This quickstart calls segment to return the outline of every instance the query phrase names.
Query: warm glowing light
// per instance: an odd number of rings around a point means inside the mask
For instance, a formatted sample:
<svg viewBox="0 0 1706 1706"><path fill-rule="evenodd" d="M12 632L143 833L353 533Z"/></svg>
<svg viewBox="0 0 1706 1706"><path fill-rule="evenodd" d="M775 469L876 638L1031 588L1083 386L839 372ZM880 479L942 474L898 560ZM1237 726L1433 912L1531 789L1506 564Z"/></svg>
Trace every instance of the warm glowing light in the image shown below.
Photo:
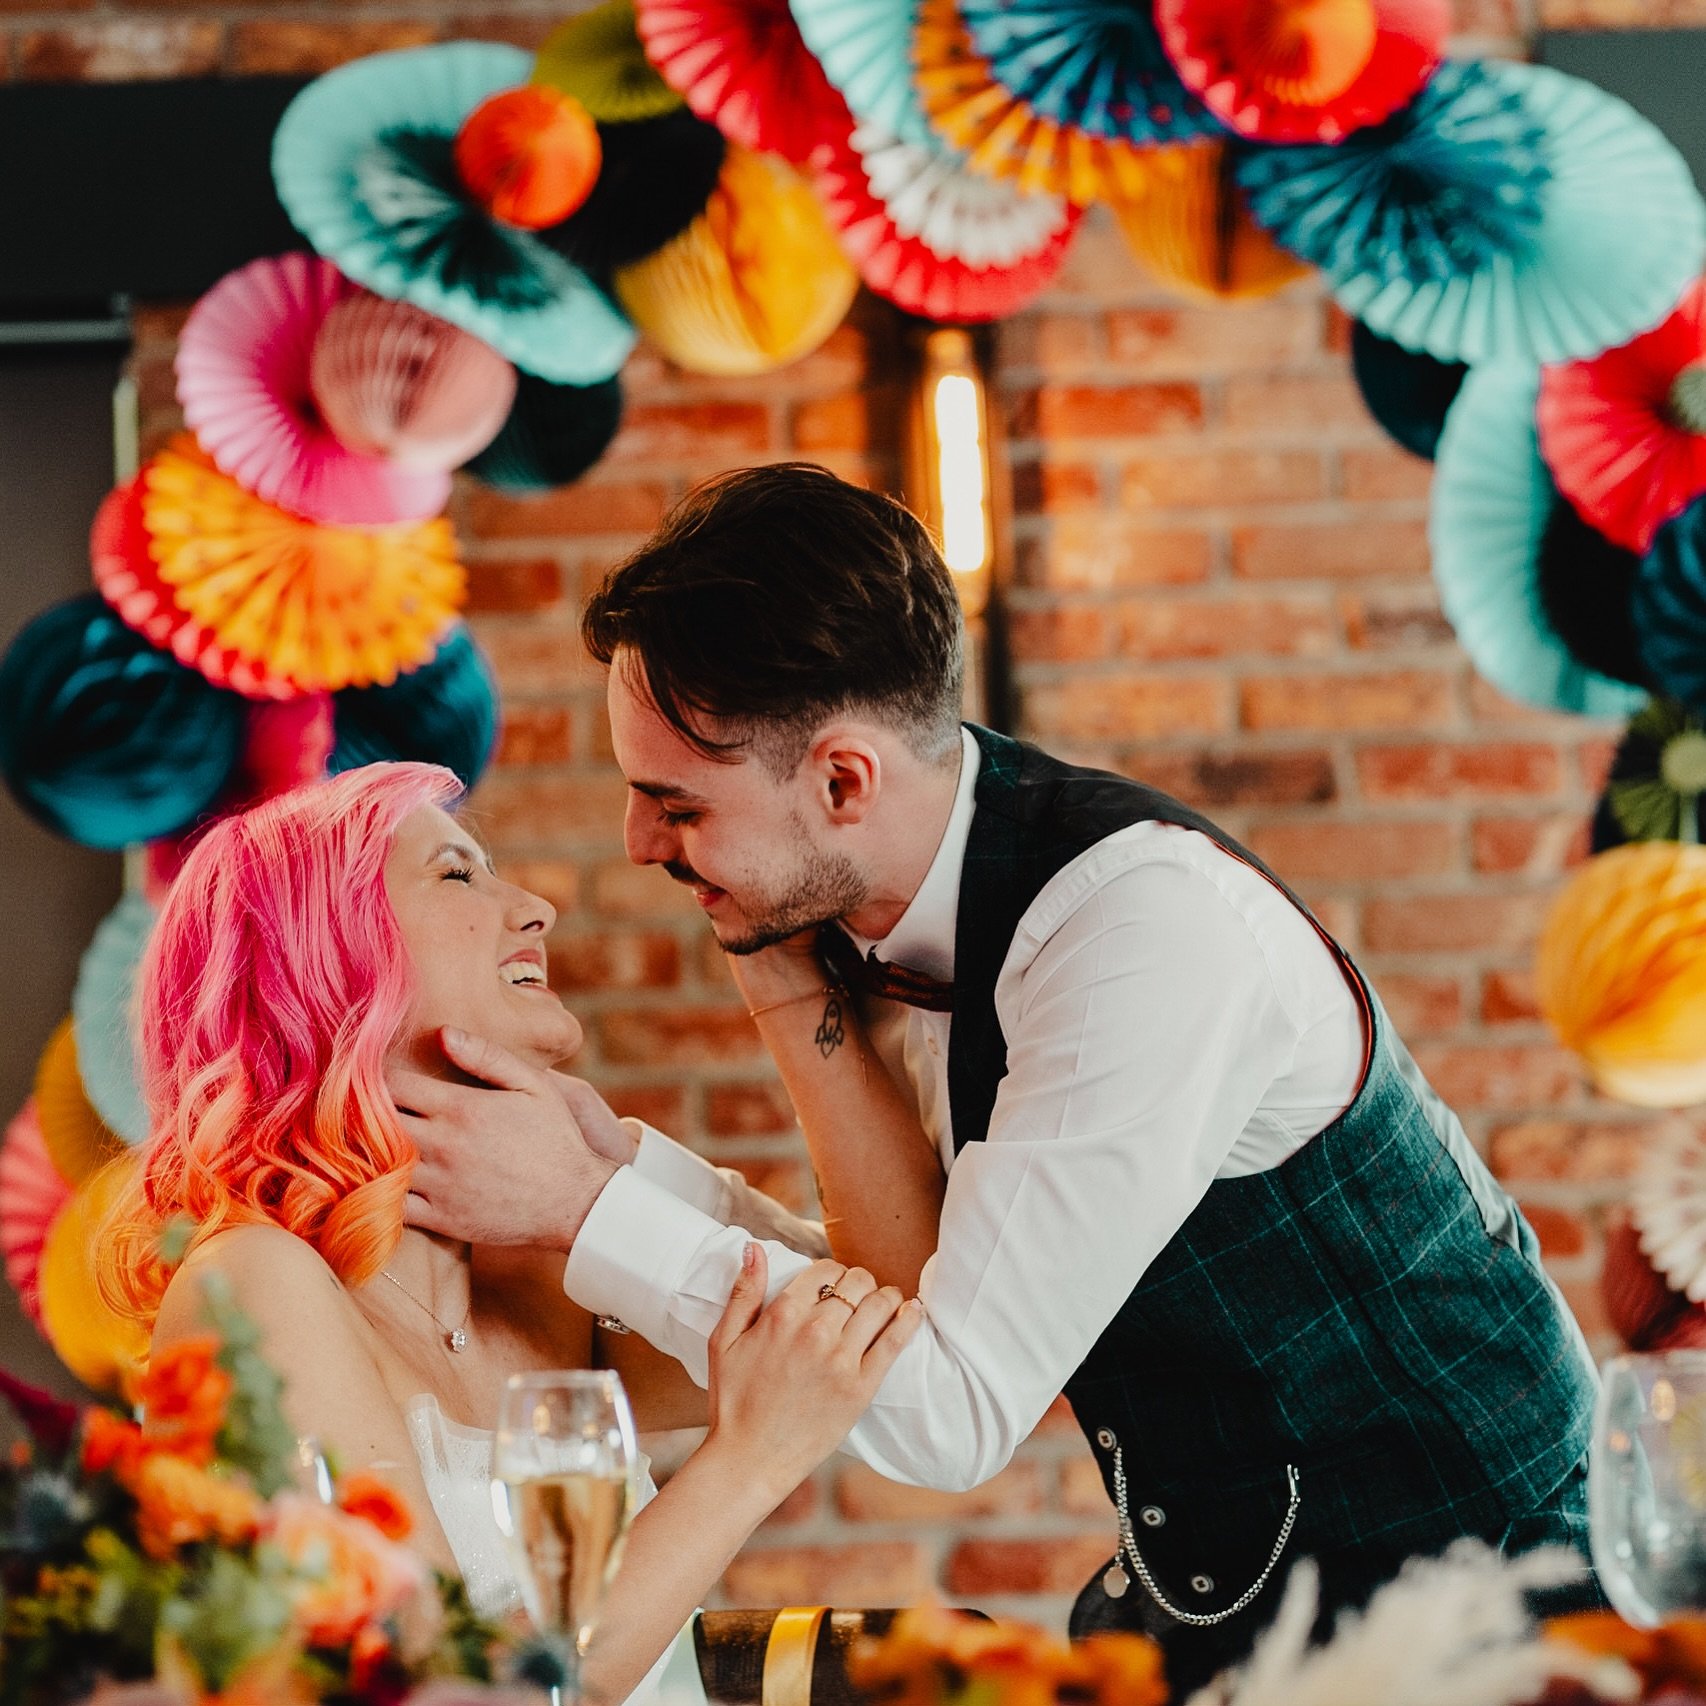
<svg viewBox="0 0 1706 1706"><path fill-rule="evenodd" d="M937 448L936 482L941 504L940 525L944 558L949 568L958 573L978 573L986 564L989 542L985 464L978 385L966 374L948 373L937 378L931 402Z"/></svg>

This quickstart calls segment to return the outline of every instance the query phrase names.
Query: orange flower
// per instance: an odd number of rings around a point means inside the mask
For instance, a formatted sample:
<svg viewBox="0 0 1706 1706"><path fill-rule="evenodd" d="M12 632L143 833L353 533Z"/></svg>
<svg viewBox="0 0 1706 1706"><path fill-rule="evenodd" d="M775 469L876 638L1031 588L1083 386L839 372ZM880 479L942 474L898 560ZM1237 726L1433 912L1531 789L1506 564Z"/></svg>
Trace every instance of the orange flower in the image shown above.
<svg viewBox="0 0 1706 1706"><path fill-rule="evenodd" d="M144 1453L141 1431L135 1423L101 1406L91 1406L84 1415L81 1461L85 1471L95 1475L111 1469L118 1480L128 1485Z"/></svg>
<svg viewBox="0 0 1706 1706"><path fill-rule="evenodd" d="M272 1503L268 1536L299 1575L301 1586L296 1605L296 1617L310 1645L340 1646L349 1643L361 1629L399 1611L428 1584L429 1577L424 1563L410 1550L388 1539L369 1522L297 1494L281 1494Z"/></svg>
<svg viewBox="0 0 1706 1706"><path fill-rule="evenodd" d="M242 1545L258 1533L265 1508L247 1484L218 1476L178 1456L161 1451L144 1456L136 1467L130 1485L138 1503L137 1534L145 1552L156 1559L169 1560L180 1547L211 1539L227 1546Z"/></svg>
<svg viewBox="0 0 1706 1706"><path fill-rule="evenodd" d="M398 1542L407 1539L414 1526L413 1515L405 1501L386 1481L362 1471L344 1478L338 1484L338 1507L347 1513L366 1520L388 1539Z"/></svg>
<svg viewBox="0 0 1706 1706"><path fill-rule="evenodd" d="M1087 1675L1095 1698L1105 1706L1164 1706L1168 1696L1161 1649L1154 1641L1143 1635L1111 1632L1091 1635L1074 1647L1074 1656Z"/></svg>
<svg viewBox="0 0 1706 1706"><path fill-rule="evenodd" d="M166 1450L203 1465L213 1461L215 1439L222 1428L233 1383L230 1374L216 1363L220 1341L210 1336L180 1341L152 1358L138 1385L138 1397L143 1410L151 1449Z"/></svg>
<svg viewBox="0 0 1706 1706"><path fill-rule="evenodd" d="M1677 1691L1696 1696L1706 1693L1706 1617L1688 1616L1675 1618L1652 1630L1631 1627L1613 1612L1590 1612L1552 1619L1545 1627L1549 1636L1594 1654L1619 1658L1631 1666L1641 1679L1641 1699L1651 1699L1662 1692Z"/></svg>

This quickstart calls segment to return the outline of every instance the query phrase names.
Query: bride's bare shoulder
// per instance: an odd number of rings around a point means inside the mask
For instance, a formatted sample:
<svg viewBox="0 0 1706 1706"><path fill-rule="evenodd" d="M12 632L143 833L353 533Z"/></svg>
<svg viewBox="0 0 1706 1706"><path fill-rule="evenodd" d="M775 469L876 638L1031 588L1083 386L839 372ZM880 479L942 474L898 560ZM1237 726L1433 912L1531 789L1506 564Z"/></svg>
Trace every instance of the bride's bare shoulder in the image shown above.
<svg viewBox="0 0 1706 1706"><path fill-rule="evenodd" d="M306 1241L280 1227L262 1222L229 1227L197 1245L171 1278L162 1301L155 1331L156 1339L206 1330L203 1296L208 1277L217 1275L239 1305L265 1328L269 1320L284 1309L298 1322L347 1309L346 1294L327 1263Z"/></svg>

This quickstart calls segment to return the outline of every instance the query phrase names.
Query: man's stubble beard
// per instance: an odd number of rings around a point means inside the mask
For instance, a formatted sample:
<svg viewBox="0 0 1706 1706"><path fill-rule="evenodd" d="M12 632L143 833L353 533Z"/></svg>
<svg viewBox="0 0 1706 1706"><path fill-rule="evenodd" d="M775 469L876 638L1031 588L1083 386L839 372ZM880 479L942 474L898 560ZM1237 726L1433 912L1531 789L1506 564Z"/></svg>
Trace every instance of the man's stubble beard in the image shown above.
<svg viewBox="0 0 1706 1706"><path fill-rule="evenodd" d="M864 874L846 856L826 854L811 848L801 825L797 827L797 843L804 853L792 883L782 894L766 901L764 917L747 919L744 933L733 940L716 934L719 945L725 953L739 957L754 954L858 910L868 898L870 886Z"/></svg>

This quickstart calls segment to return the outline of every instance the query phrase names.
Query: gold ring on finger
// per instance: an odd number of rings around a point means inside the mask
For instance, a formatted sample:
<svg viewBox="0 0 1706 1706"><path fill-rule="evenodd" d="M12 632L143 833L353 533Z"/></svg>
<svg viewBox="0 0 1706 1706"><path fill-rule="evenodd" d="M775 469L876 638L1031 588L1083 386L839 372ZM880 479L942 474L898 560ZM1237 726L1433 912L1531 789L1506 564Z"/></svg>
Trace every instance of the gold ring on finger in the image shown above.
<svg viewBox="0 0 1706 1706"><path fill-rule="evenodd" d="M826 1282L818 1288L817 1298L820 1303L832 1299L843 1303L851 1309L856 1309L857 1305L853 1301L839 1292L834 1282Z"/></svg>

